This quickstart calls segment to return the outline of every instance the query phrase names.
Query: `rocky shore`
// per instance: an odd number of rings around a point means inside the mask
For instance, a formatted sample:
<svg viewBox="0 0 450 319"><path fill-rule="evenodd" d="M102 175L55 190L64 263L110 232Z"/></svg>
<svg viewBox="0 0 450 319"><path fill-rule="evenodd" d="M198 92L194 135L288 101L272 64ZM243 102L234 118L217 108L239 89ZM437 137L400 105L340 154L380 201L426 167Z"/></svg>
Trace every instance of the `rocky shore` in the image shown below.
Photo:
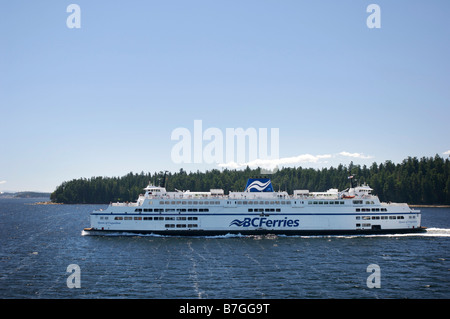
<svg viewBox="0 0 450 319"><path fill-rule="evenodd" d="M56 203L49 201L44 201L42 202L38 202L32 204L34 205L61 205L64 203Z"/></svg>

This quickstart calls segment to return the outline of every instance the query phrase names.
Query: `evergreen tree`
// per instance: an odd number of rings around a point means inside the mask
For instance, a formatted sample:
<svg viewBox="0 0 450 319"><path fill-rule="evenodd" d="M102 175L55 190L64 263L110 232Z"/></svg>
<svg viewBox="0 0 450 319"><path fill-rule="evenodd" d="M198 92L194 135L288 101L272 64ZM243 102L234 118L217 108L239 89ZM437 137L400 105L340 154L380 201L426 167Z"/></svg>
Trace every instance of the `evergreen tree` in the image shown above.
<svg viewBox="0 0 450 319"><path fill-rule="evenodd" d="M337 188L342 190L349 187L348 175L353 174L358 183L367 183L374 189L373 193L379 196L381 201L404 202L411 204L450 204L450 158L443 159L437 155L434 157L417 159L409 157L396 165L391 160L381 164L373 163L370 167L355 165L352 161L348 167L341 164L336 168L332 167L319 170L301 167L280 169L275 174L269 175L271 179L275 190L287 190L290 194L296 189L307 189L311 191L325 191L330 188ZM122 177L97 177L76 179L62 182L51 195L51 201L59 203L76 204L81 203L85 204L89 203L130 202L135 201L149 182L159 186L163 182L165 173L161 171L157 173L129 173ZM181 190L202 191L208 191L213 188L222 188L226 194L232 191L243 191L248 178L261 176L259 169L252 169L248 167L242 171L224 169L222 172L216 169L204 172L199 171L188 173L182 169L174 173L168 172L165 179L167 191Z"/></svg>

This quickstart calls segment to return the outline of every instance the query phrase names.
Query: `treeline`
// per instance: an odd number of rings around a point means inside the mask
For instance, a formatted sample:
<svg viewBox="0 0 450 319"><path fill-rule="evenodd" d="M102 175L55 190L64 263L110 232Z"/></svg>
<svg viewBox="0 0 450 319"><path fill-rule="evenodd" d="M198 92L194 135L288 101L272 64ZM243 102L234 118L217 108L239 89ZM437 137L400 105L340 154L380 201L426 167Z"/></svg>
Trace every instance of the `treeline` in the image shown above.
<svg viewBox="0 0 450 319"><path fill-rule="evenodd" d="M275 190L286 190L290 194L296 189L308 189L312 191L325 191L332 187L341 190L349 187L348 175L353 175L357 183L367 183L374 189L373 193L379 196L381 201L404 202L411 204L450 204L450 161L437 155L434 157L417 159L416 157L409 157L399 164L395 164L391 161L379 164L373 163L370 167L350 164L347 166L341 165L334 167L320 169L304 168L284 168L269 176ZM244 170L225 170L221 171L214 169L210 171L188 173L182 169L175 173L168 173L164 179L164 172L146 173L130 173L122 177L93 177L89 179L83 178L62 183L51 195L52 202L72 204L81 203L91 203L130 202L135 201L149 182L155 185L160 185L165 179L167 191L181 190L202 191L208 191L213 188L223 188L226 194L230 191L243 191L248 178L261 176L260 170L248 168Z"/></svg>

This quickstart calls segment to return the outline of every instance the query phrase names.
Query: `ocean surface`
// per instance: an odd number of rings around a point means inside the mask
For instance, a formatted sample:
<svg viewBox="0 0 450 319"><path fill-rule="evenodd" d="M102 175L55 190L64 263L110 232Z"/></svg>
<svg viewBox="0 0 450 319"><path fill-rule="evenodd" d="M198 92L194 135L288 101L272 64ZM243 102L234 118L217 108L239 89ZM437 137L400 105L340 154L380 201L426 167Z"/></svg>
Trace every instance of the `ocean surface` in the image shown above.
<svg viewBox="0 0 450 319"><path fill-rule="evenodd" d="M93 209L106 208L106 205L33 205L38 199L0 199L0 298L58 298L192 298L226 298L287 299L310 298L428 298L435 299L450 298L450 208L422 208L422 225L430 228L423 234L360 236L229 236L188 238L156 236L88 236L81 230L89 225L88 216ZM374 275L368 267L374 264L380 268L377 277L369 281L379 283L379 288L368 288L368 277ZM69 265L77 265L75 272Z"/></svg>

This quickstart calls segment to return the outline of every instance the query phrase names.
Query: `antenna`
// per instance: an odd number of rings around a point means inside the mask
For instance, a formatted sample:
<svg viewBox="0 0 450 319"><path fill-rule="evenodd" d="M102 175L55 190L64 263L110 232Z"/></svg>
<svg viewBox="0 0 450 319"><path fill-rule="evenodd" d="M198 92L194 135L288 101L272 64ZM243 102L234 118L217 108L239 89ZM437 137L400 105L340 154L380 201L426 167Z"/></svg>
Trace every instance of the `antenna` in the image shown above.
<svg viewBox="0 0 450 319"><path fill-rule="evenodd" d="M164 188L166 184L166 180L167 172L169 171L165 171L164 174L162 182L160 187L163 187Z"/></svg>
<svg viewBox="0 0 450 319"><path fill-rule="evenodd" d="M350 184L351 188L354 188L353 181L354 176L353 175L349 175L351 176L348 176L349 181L350 179Z"/></svg>

